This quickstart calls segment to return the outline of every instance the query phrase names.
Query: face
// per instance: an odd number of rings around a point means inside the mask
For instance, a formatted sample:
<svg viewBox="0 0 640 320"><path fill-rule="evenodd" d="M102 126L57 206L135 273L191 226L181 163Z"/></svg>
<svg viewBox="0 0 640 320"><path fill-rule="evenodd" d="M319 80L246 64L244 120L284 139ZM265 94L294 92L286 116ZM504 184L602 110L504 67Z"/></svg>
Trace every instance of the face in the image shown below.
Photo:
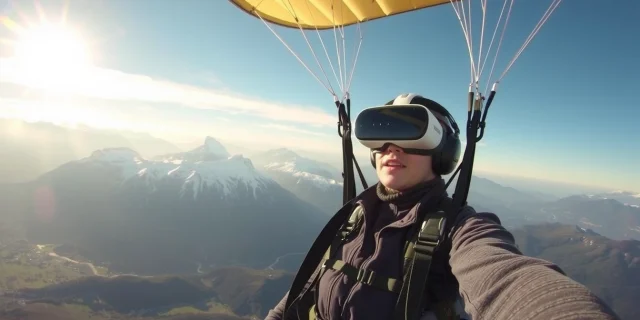
<svg viewBox="0 0 640 320"><path fill-rule="evenodd" d="M435 176L432 170L431 156L416 155L404 153L403 149L394 145L390 145L387 149L382 152L376 153L375 157L377 174L380 181L387 188L398 191L403 191L417 184L434 178Z"/></svg>

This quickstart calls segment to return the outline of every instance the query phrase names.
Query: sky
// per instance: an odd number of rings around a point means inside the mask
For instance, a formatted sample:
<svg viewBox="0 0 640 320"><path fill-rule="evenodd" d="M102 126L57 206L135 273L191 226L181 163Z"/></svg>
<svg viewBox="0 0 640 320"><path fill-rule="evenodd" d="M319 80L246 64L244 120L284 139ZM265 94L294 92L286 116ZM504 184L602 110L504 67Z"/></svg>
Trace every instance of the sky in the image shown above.
<svg viewBox="0 0 640 320"><path fill-rule="evenodd" d="M0 117L142 131L177 144L201 141L208 135L230 143L261 149L283 147L318 155L339 165L341 160L341 142L336 130L337 114L331 93L305 69L260 19L253 17L226 1L186 0L152 0L18 1L0 0ZM567 182L581 185L640 192L640 106L635 92L640 85L639 3L635 1L563 0L502 80L487 119L487 128L476 154L475 172ZM464 131L471 64L464 34L452 6L448 4L360 24L362 41L350 88L353 119L361 109L386 103L402 93L415 92L437 101L450 110ZM502 72L552 1L515 1L492 79ZM300 30L271 26L316 75L343 96L315 30L304 33L328 77L327 82ZM488 1L483 58L488 57L480 82L482 91L486 87L501 28L490 53L486 53L503 1ZM350 74L359 38L358 28L348 26L345 30L346 74ZM474 55L477 62L482 16L478 0L472 9ZM338 69L333 29L320 33L334 68ZM357 156L364 164L368 152L353 138ZM61 26L74 34L71 40L50 31ZM38 38L37 29L48 30Z"/></svg>

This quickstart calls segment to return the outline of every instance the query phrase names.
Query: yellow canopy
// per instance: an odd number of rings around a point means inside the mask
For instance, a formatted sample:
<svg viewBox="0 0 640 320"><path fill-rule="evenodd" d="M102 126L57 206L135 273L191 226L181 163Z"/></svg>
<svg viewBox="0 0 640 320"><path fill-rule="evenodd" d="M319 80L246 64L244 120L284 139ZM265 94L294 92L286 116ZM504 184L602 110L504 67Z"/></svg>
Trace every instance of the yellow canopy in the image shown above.
<svg viewBox="0 0 640 320"><path fill-rule="evenodd" d="M287 27L310 29L328 29L337 26L347 26L359 22L368 21L411 11L439 5L450 2L450 0L229 0L234 4L246 12L270 22Z"/></svg>

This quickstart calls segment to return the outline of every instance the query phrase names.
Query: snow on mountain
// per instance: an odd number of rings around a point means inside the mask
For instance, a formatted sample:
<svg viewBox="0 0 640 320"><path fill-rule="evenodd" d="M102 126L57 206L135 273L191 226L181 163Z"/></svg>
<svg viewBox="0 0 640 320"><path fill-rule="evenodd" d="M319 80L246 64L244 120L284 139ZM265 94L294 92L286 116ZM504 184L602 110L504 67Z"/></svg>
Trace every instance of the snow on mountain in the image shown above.
<svg viewBox="0 0 640 320"><path fill-rule="evenodd" d="M618 190L610 192L597 194L592 194L586 195L587 197L601 199L613 199L618 201L626 205L631 207L640 208L640 194L635 193L627 191Z"/></svg>
<svg viewBox="0 0 640 320"><path fill-rule="evenodd" d="M175 163L179 163L182 161L193 161L191 162L203 161L220 160L229 158L231 155L223 145L213 137L207 136L203 144L192 150L185 152L162 155L152 158L153 160L168 161L172 161Z"/></svg>
<svg viewBox="0 0 640 320"><path fill-rule="evenodd" d="M600 195L574 195L552 202L546 203L539 208L539 213L554 217L553 221L558 222L578 225L582 227L592 229L603 235L613 239L636 239L640 240L640 208L636 205L625 204L618 200Z"/></svg>
<svg viewBox="0 0 640 320"><path fill-rule="evenodd" d="M230 157L231 155L223 145L213 137L207 136L203 145L189 152L193 154L199 153L202 154L215 154L223 156Z"/></svg>
<svg viewBox="0 0 640 320"><path fill-rule="evenodd" d="M330 165L300 156L291 150L285 148L281 148L268 151L253 157L254 162L259 165L261 169L280 172L287 173L299 179L298 183L305 181L314 183L317 187L324 188L343 187L340 171Z"/></svg>
<svg viewBox="0 0 640 320"><path fill-rule="evenodd" d="M314 205L329 214L333 214L341 206L343 182L340 171L328 164L303 157L288 149L283 148L266 151L266 152L251 157L258 170L273 179L283 187L291 192L301 199Z"/></svg>
<svg viewBox="0 0 640 320"><path fill-rule="evenodd" d="M256 171L250 159L245 158L241 155L230 156L222 144L208 136L203 145L189 152L173 154L148 160L144 159L136 152L127 148L119 148L105 149L94 152L91 156L76 162L82 164L118 167L124 183L134 180L145 183L152 192L156 190L158 185L168 179L178 180L182 185L182 196L188 189L195 199L204 189L216 189L221 196L228 197L241 187L248 190L256 199L261 191L276 183L271 179Z"/></svg>
<svg viewBox="0 0 640 320"><path fill-rule="evenodd" d="M318 187L327 188L336 186L338 187L342 187L343 183L335 180L335 179L328 178L322 175L312 173L299 169L296 162L285 162L283 163L271 163L263 167L264 169L289 173L293 176L300 179L299 182L306 181L314 183Z"/></svg>

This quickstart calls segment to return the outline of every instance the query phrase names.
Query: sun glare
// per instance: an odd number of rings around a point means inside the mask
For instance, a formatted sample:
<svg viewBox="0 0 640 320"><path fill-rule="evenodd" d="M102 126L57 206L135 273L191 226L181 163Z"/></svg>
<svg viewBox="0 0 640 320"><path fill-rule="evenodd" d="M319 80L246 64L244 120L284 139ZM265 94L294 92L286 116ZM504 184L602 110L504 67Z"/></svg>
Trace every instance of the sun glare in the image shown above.
<svg viewBox="0 0 640 320"><path fill-rule="evenodd" d="M14 50L14 54L17 59L24 61L38 67L45 67L53 65L68 67L82 66L88 64L88 57L82 42L71 30L67 30L60 26L50 25L42 25L26 32L18 41Z"/></svg>
<svg viewBox="0 0 640 320"><path fill-rule="evenodd" d="M53 84L62 85L74 85L72 79L80 80L81 72L91 64L89 53L80 36L72 30L58 25L42 24L36 27L26 30L21 33L14 46L14 61L19 69L31 84L40 84L49 87Z"/></svg>
<svg viewBox="0 0 640 320"><path fill-rule="evenodd" d="M99 40L88 35L89 31L69 19L68 2L62 6L60 15L47 16L39 1L35 1L35 14L29 14L14 4L6 15L0 14L0 45L9 49L1 48L0 65L0 81L17 85L16 94L27 95L29 99L19 103L9 115L29 121L44 121L70 126L81 124L102 127L115 127L120 125L109 119L108 115L92 113L89 109L72 106L76 98L82 98L89 91L94 90L104 82L96 81L96 70L100 70L93 63L99 58L91 54Z"/></svg>

